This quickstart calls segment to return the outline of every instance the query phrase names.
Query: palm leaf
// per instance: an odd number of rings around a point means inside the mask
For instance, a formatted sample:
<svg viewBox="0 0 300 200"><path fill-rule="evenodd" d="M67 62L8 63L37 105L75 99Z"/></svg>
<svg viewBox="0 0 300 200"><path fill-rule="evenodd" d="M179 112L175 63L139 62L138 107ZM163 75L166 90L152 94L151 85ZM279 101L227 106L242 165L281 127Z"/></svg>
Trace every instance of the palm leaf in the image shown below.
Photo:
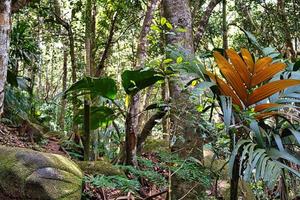
<svg viewBox="0 0 300 200"><path fill-rule="evenodd" d="M280 80L268 83L254 90L250 95L248 99L248 101L246 105L249 106L262 100L278 92L287 88L288 87L300 84L300 80L296 80L291 79L287 80Z"/></svg>

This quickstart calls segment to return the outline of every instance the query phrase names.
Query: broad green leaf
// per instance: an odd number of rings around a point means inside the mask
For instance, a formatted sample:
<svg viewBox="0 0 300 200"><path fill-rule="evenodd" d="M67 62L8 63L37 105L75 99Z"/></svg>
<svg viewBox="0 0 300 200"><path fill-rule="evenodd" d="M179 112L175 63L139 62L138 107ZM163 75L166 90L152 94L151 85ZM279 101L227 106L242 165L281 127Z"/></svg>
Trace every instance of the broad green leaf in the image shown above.
<svg viewBox="0 0 300 200"><path fill-rule="evenodd" d="M124 89L127 94L133 95L135 94L139 91L156 83L157 81L164 80L164 76L158 72L151 68L149 69L144 69L131 71L129 70L124 71L122 75L122 84Z"/></svg>
<svg viewBox="0 0 300 200"><path fill-rule="evenodd" d="M68 95L72 93L72 92L76 92L78 96L79 95L90 94L96 96L100 96L105 97L112 100L116 98L117 89L116 84L114 80L110 78L100 78L84 77L84 78L78 81L72 85L69 89L65 91L65 95Z"/></svg>
<svg viewBox="0 0 300 200"><path fill-rule="evenodd" d="M100 107L91 107L90 116L91 126L91 130L95 130L101 127L105 127L112 123L113 120L115 119L114 110L108 107L102 106ZM79 124L83 124L84 120L84 111L85 110L81 109L75 119L75 122Z"/></svg>

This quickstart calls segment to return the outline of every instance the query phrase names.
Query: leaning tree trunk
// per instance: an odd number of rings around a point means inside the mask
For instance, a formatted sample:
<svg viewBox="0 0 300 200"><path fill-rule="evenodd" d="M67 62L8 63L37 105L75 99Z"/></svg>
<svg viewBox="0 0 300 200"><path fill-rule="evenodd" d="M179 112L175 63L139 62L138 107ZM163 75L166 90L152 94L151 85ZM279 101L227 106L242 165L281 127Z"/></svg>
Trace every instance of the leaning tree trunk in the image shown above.
<svg viewBox="0 0 300 200"><path fill-rule="evenodd" d="M8 52L9 48L9 35L11 27L11 0L0 0L0 118L3 112L4 102L4 93L5 85L7 74L7 69L9 56Z"/></svg>
<svg viewBox="0 0 300 200"><path fill-rule="evenodd" d="M171 140L176 139L174 144L171 148L172 151L178 153L181 158L185 159L190 156L194 157L202 161L202 143L196 128L193 126L192 117L193 104L189 100L189 93L183 87L193 78L181 73L179 78L175 77L170 78L169 87L170 88L171 106L170 116L171 122ZM185 32L167 36L167 44L174 45L187 54L186 56L193 57L194 52L194 48L192 30L192 19L189 0L164 0L163 2L164 12L167 19L175 28L180 27L185 29ZM195 199L204 192L199 183L188 183L178 177L175 174L171 179L171 199L179 199L185 196L184 199Z"/></svg>

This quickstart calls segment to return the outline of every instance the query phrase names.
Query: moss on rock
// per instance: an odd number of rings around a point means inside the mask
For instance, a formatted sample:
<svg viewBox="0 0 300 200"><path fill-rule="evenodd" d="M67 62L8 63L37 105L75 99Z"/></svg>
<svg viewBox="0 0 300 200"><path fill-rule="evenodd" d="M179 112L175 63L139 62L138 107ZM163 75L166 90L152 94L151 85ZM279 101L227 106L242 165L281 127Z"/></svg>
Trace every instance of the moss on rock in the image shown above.
<svg viewBox="0 0 300 200"><path fill-rule="evenodd" d="M106 161L79 161L77 163L82 170L83 171L87 174L93 175L97 175L99 174L109 176L118 175L122 176L125 175L123 171L117 167Z"/></svg>
<svg viewBox="0 0 300 200"><path fill-rule="evenodd" d="M80 199L81 195L81 187L83 174L76 164L67 158L60 155L45 153L19 148L0 146L0 196L6 196L6 199L47 199L51 200L62 199Z"/></svg>

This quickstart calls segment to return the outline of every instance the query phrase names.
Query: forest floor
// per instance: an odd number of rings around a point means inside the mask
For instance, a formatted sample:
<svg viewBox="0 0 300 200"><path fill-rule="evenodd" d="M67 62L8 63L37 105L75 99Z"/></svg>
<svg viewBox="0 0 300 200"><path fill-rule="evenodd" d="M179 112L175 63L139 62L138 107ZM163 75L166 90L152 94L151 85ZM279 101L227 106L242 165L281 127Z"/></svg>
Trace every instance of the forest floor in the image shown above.
<svg viewBox="0 0 300 200"><path fill-rule="evenodd" d="M0 145L30 149L41 152L59 154L70 158L69 154L63 148L60 144L60 140L55 137L48 137L44 143L43 141L38 144L32 142L29 134L22 134L20 130L21 127L11 127L4 124L0 122ZM125 199L129 200L140 199L145 199L143 198L136 198L130 193L125 193L122 191L117 189L113 189L97 188L89 183L85 183L83 187L83 192L90 195L89 199L96 200L108 200L115 199L120 200ZM143 186L141 189L141 193L143 193L146 198L154 195L154 197L149 199L157 200L161 200L165 199L165 192L161 195L155 195L161 192L155 185L152 185L143 180ZM148 154L143 156L155 162L157 161L153 154ZM166 173L165 171L161 173Z"/></svg>
<svg viewBox="0 0 300 200"><path fill-rule="evenodd" d="M10 127L1 123L0 124L0 145L3 145L13 147L17 147L30 149L43 152L52 153L63 155L67 155L65 151L63 151L59 143L59 139L58 139L54 137L48 137L46 143L37 145L36 143L32 143L29 135L25 134L22 135L19 130L21 128Z"/></svg>

